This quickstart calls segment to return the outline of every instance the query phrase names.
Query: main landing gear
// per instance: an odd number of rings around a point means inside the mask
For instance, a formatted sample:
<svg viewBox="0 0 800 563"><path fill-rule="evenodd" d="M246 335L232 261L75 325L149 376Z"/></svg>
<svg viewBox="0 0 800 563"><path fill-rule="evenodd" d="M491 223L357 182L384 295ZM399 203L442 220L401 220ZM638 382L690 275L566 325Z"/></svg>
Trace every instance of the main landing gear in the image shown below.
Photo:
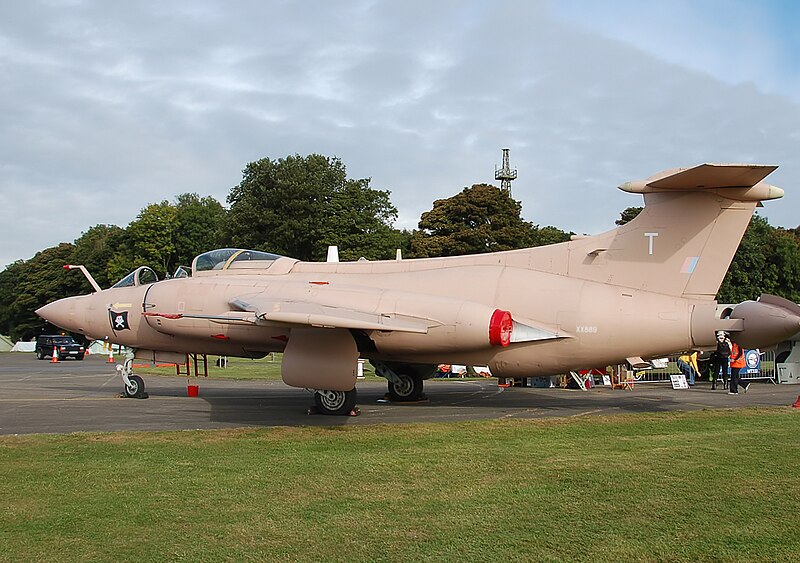
<svg viewBox="0 0 800 563"><path fill-rule="evenodd" d="M423 380L408 373L397 373L395 378L388 381L388 389L390 400L397 402L408 402L417 401L421 399L423 395Z"/></svg>
<svg viewBox="0 0 800 563"><path fill-rule="evenodd" d="M352 413L355 408L357 397L357 392L355 388L349 391L317 390L314 393L315 404L319 412L326 415L348 415Z"/></svg>
<svg viewBox="0 0 800 563"><path fill-rule="evenodd" d="M418 401L424 398L423 388L424 386L424 378L420 371L426 369L425 367L406 364L395 365L389 366L381 362L373 362L377 376L385 377L388 381L388 391L389 399L394 402L409 402Z"/></svg>
<svg viewBox="0 0 800 563"><path fill-rule="evenodd" d="M123 396L127 398L133 398L142 399L150 397L145 390L145 384L143 380L140 376L132 374L132 370L133 358L126 358L124 365L117 365L117 370L124 382Z"/></svg>

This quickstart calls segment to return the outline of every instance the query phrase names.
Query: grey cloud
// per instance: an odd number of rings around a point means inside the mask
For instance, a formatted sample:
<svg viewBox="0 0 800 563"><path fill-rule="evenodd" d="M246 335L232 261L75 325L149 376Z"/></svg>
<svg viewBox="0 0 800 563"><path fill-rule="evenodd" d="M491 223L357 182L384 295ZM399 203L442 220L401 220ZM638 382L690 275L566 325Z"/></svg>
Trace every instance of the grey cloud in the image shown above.
<svg viewBox="0 0 800 563"><path fill-rule="evenodd" d="M800 146L800 108L791 98L765 94L752 84L731 85L701 71L689 69L633 46L553 17L546 3L478 2L373 2L341 4L326 2L212 2L49 5L32 3L6 4L0 8L0 191L7 204L0 213L1 265L62 241L71 241L95 223L127 224L144 205L190 191L225 199L247 161L315 152L342 157L352 177L372 177L374 187L390 190L401 215L397 225L412 228L434 199L446 197L473 183L491 181L503 147L510 147L512 162L519 170L513 196L523 201L526 219L583 233L610 229L621 210L640 201L613 188L664 169L707 161L744 161L782 164L773 181L788 190L784 201L766 204L772 223L795 227L800 171L793 161ZM78 202L76 211L55 221L33 212L66 192Z"/></svg>

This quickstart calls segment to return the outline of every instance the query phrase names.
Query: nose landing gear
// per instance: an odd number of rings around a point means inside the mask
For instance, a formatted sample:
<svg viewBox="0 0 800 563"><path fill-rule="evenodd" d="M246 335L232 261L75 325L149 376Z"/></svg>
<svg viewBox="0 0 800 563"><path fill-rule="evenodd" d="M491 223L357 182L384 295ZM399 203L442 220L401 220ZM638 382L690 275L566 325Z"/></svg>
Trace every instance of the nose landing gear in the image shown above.
<svg viewBox="0 0 800 563"><path fill-rule="evenodd" d="M145 390L145 384L143 380L140 376L132 374L132 370L133 358L127 358L123 365L117 365L117 370L123 379L124 387L122 396L128 398L144 399L150 397Z"/></svg>

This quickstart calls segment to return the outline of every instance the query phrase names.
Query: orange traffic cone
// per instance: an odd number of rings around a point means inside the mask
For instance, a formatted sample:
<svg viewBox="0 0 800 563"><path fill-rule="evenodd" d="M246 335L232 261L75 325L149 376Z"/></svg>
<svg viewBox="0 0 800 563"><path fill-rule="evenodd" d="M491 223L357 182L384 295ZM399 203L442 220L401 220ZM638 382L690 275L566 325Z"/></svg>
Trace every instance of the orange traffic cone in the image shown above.
<svg viewBox="0 0 800 563"><path fill-rule="evenodd" d="M52 363L57 363L59 362L58 355L58 350L56 346L54 346L53 351L51 362Z"/></svg>
<svg viewBox="0 0 800 563"><path fill-rule="evenodd" d="M114 363L113 351L113 347L109 347L109 353L107 363Z"/></svg>
<svg viewBox="0 0 800 563"><path fill-rule="evenodd" d="M793 405L791 406L795 408L800 408L800 394L797 399Z"/></svg>

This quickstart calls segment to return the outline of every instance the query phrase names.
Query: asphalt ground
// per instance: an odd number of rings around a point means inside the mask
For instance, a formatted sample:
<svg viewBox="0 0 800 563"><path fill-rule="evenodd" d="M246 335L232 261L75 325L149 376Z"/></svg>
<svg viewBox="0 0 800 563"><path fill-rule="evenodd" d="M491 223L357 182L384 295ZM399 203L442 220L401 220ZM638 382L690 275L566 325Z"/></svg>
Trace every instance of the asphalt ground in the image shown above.
<svg viewBox="0 0 800 563"><path fill-rule="evenodd" d="M586 391L552 388L498 388L496 380L430 380L424 385L428 400L410 404L385 403L386 382L358 382L360 417L335 417L308 413L314 399L309 392L287 386L278 381L240 381L199 378L199 397L187 397L187 377L145 376L149 399L120 399L123 384L113 365L106 362L104 357L89 357L82 361L63 361L55 364L37 360L32 353L1 353L0 358L0 434L63 433L90 431L213 429L219 428L285 426L325 426L527 418L596 416L632 412L649 412L766 406L790 406L799 398L800 386L753 382L748 392L733 396L722 390L711 391L709 383L703 382L688 390L673 390L669 384L637 384L629 391L598 387Z"/></svg>

